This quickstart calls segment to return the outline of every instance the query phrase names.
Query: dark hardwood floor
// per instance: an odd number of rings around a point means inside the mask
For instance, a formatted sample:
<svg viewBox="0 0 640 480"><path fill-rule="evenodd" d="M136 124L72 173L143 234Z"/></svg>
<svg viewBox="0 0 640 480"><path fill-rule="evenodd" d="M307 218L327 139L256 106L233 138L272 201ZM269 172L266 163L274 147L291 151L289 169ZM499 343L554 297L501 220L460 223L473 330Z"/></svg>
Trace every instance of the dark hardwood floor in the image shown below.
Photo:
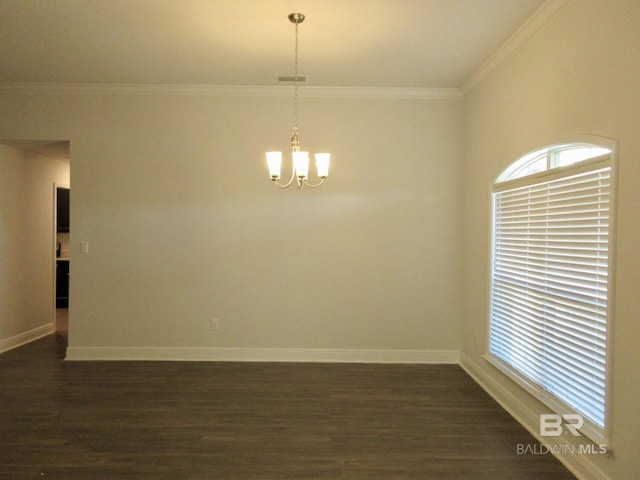
<svg viewBox="0 0 640 480"><path fill-rule="evenodd" d="M64 342L68 341L68 308L56 308L55 333L59 336L63 337Z"/></svg>
<svg viewBox="0 0 640 480"><path fill-rule="evenodd" d="M557 480L575 478L551 455L517 455L517 445L537 442L456 365L405 365L167 362L63 362L65 336L53 335L0 355L0 479L110 480L114 479L193 480L207 479L236 480L361 479L365 480L432 479L534 479Z"/></svg>

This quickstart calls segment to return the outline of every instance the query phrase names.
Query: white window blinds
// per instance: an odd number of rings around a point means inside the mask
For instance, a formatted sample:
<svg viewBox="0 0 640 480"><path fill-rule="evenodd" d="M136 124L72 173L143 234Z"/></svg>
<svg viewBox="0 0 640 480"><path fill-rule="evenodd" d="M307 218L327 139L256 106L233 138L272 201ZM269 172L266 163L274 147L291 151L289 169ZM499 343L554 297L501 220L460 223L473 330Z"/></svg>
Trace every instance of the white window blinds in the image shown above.
<svg viewBox="0 0 640 480"><path fill-rule="evenodd" d="M607 387L607 339L609 320L609 245L611 229L611 169L609 158L589 164L501 183L494 186L493 201L494 228L491 289L489 352L490 359L557 413L576 413L582 415L585 422L585 434L598 443L605 442Z"/></svg>

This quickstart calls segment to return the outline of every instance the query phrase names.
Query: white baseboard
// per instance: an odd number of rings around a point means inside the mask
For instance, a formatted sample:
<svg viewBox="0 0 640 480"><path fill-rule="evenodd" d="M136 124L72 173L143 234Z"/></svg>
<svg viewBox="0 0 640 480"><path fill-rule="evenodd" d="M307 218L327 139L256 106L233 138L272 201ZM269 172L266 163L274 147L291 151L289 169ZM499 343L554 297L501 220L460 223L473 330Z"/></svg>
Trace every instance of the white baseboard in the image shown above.
<svg viewBox="0 0 640 480"><path fill-rule="evenodd" d="M459 364L495 401L535 437L541 445L549 446L548 438L541 437L538 430L540 414L545 412L535 412L522 403L509 391L484 372L481 368L466 355L461 354ZM587 455L582 455L577 452L571 453L571 444L562 437L553 437L558 439L557 443L568 448L560 448L564 455L555 455L579 480L613 480L590 460Z"/></svg>
<svg viewBox="0 0 640 480"><path fill-rule="evenodd" d="M458 364L460 352L452 350L383 350L338 349L307 349L287 348L283 349L235 348L174 348L108 347L76 347L70 346L67 350L66 361L89 361L100 360L121 361L134 360L167 361L229 361L252 362L315 362L338 363L394 363L417 364Z"/></svg>
<svg viewBox="0 0 640 480"><path fill-rule="evenodd" d="M53 323L50 323L8 338L0 340L0 353L13 349L38 339L53 333L55 332L55 327Z"/></svg>

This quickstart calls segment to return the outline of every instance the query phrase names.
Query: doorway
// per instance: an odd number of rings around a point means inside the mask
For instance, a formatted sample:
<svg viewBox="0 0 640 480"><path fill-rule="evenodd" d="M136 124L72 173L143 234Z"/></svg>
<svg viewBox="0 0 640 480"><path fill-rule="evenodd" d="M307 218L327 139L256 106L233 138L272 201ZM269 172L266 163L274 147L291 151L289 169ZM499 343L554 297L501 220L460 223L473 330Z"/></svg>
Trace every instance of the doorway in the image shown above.
<svg viewBox="0 0 640 480"><path fill-rule="evenodd" d="M66 346L68 340L69 296L70 262L70 186L54 183L54 198L55 254L54 293L55 291L54 322L56 335Z"/></svg>
<svg viewBox="0 0 640 480"><path fill-rule="evenodd" d="M4 249L3 253L2 270L5 281L0 283L0 297L11 300L0 304L0 348L5 351L54 333L56 321L55 302L56 229L55 220L55 184L68 187L70 183L70 145L69 141L25 140L0 140L0 165L3 169L0 211L3 221L2 235Z"/></svg>

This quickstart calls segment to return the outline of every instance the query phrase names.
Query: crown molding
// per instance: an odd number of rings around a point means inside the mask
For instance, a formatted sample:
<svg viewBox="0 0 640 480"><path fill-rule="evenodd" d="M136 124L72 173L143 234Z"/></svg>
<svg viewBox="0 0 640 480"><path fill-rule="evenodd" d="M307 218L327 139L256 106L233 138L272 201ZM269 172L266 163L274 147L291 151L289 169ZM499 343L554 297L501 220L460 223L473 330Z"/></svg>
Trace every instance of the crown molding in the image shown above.
<svg viewBox="0 0 640 480"><path fill-rule="evenodd" d="M522 26L477 69L463 84L460 89L463 95L467 93L485 78L489 75L501 64L517 53L522 46L528 41L537 35L543 28L549 24L554 17L570 5L576 0L547 0Z"/></svg>
<svg viewBox="0 0 640 480"><path fill-rule="evenodd" d="M58 83L2 83L0 87L0 93L7 93L31 95L171 95L194 96L233 96L256 97L289 97L292 93L292 88L285 86L246 86L224 85L164 85L142 84L86 84L76 83L72 84ZM335 87L299 86L299 97L320 98L360 98L383 99L439 100L463 100L463 94L459 88L414 88L392 87Z"/></svg>

